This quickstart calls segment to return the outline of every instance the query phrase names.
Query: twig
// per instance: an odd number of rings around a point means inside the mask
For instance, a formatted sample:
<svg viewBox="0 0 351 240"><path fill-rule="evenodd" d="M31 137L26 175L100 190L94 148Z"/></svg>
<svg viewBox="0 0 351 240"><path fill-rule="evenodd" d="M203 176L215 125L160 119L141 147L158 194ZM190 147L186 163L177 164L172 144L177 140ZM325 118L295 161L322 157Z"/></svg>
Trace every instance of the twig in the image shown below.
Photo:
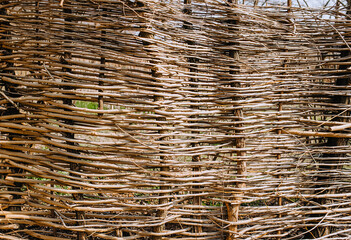
<svg viewBox="0 0 351 240"><path fill-rule="evenodd" d="M124 133L137 142L142 145L148 148L155 150L159 152L161 150L159 149L158 149L154 147L153 147L141 142L141 141L137 139L130 134L119 126L116 122L114 122L115 126L119 129Z"/></svg>
<svg viewBox="0 0 351 240"><path fill-rule="evenodd" d="M11 97L10 99L2 90L0 90L0 94L7 100L20 112L21 110L17 105L17 103L16 105L12 99L11 101Z"/></svg>

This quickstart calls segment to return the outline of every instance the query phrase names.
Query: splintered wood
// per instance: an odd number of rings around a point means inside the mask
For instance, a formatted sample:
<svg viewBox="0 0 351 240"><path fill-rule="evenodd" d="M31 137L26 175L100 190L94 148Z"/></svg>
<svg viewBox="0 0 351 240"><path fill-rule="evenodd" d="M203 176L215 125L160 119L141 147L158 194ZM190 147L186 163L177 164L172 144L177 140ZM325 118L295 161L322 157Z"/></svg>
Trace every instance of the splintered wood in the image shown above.
<svg viewBox="0 0 351 240"><path fill-rule="evenodd" d="M91 1L9 0L0 2L0 67L0 239L229 239L351 239L351 171L349 139L351 135L350 108L351 21L345 5L339 4L336 8L320 9L301 8L274 5L261 6L260 1L252 1L252 6L239 4L235 1L157 1L97 0Z"/></svg>

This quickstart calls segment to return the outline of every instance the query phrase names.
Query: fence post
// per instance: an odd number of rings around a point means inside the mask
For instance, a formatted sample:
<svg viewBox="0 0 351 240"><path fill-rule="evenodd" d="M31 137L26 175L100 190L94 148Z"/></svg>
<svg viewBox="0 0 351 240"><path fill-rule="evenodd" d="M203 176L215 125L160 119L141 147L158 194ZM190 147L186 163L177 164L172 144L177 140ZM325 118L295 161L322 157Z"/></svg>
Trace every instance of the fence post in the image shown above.
<svg viewBox="0 0 351 240"><path fill-rule="evenodd" d="M160 165L162 165L160 168L160 176L164 177L168 176L161 173L163 172L169 172L170 168L166 162L171 157L167 156L160 156ZM154 79L154 81L158 82L163 81L157 79L162 75L156 66L157 62L151 60L150 63L156 65L152 67L150 74ZM139 34L139 37L146 39L150 39L150 40L154 38L154 34L149 32L145 29L142 29ZM168 204L169 198L163 197L169 193L160 193L158 203L160 205ZM163 209L159 209L156 213L156 217L160 219L165 219L167 216L167 210ZM156 233L162 233L166 228L166 224L164 223L153 227L153 231ZM149 42L147 40L142 42L145 48L148 48L147 52L148 51L156 52L158 50L153 50L152 48L154 44ZM165 97L155 95L153 100L156 102L163 102ZM163 239L162 235L155 235L151 239L158 240ZM162 135L167 134L167 130L158 130L158 134L162 136ZM166 117L159 117L155 120L162 122L166 121ZM159 140L160 142L167 141L168 137L160 137ZM138 1L137 3L139 6L137 7L145 7L144 3ZM167 186L160 186L160 190L166 190L170 188ZM160 110L163 111L165 110L164 106L160 106Z"/></svg>
<svg viewBox="0 0 351 240"><path fill-rule="evenodd" d="M101 65L99 69L100 70L99 75L100 82L98 83L100 87L104 85L103 77L104 79L105 75L104 71L106 70L105 65L106 67L106 58L103 49L105 49L104 44L104 43L106 40L106 30L101 29L101 35L100 39L101 43L101 48L100 65ZM103 91L104 90L100 89L97 91L99 92L98 101L98 110L104 110L104 100ZM104 20L104 18L108 17L107 12L106 14L107 8L102 7L101 9L102 15L102 20ZM103 116L102 112L97 115L100 117L102 117Z"/></svg>
<svg viewBox="0 0 351 240"><path fill-rule="evenodd" d="M247 171L247 165L244 159L245 155L246 155L242 148L245 148L245 137L239 137L232 141L237 150L235 153L236 155L236 176L237 178L245 176ZM231 203L226 203L227 212L228 216L228 221L233 223L238 222L239 218L240 201L242 200L242 196L232 196L231 199ZM235 134L241 134L244 132L239 128L243 127L242 121L243 119L243 112L242 108L238 108L233 111L234 122L239 122L235 124L236 130L234 130ZM234 49L233 50L233 46L238 45L238 43L228 43L227 46L232 46L226 52L229 57L233 59L233 62L237 62L240 60L239 51ZM229 233L226 240L231 240L236 239L236 234L238 231L238 225L229 225ZM231 66L229 72L234 78L236 74L238 74L240 70L239 67ZM234 19L228 20L225 22L230 26L237 26L240 20ZM243 85L239 82L234 81L230 83L230 87L234 88L238 88ZM242 189L246 187L246 182L239 182L235 184L238 189ZM233 4L238 4L238 0L228 0L229 7L237 7L235 6L230 6ZM240 99L234 96L233 101ZM241 195L242 191L238 194Z"/></svg>
<svg viewBox="0 0 351 240"><path fill-rule="evenodd" d="M291 12L292 2L291 0L287 0L287 8L288 6L287 13L287 18L291 17L289 15ZM281 113L283 110L283 102L279 102L278 105L278 117L280 117ZM283 198L279 196L278 199L278 206L282 206L283 204ZM284 70L287 70L288 65L287 64L287 60L284 60L283 67ZM281 159L281 153L279 153L276 155L278 163ZM277 132L278 136L282 134L282 130L278 128ZM281 230L280 230L277 232L279 236L280 235L282 234ZM282 215L280 213L278 216L279 220L280 219ZM278 177L280 179L283 177L279 174ZM279 93L282 95L285 93L283 91ZM279 237L278 237L278 240L282 239ZM287 52L288 52L288 50L284 50ZM280 119L277 120L280 121Z"/></svg>
<svg viewBox="0 0 351 240"><path fill-rule="evenodd" d="M64 42L69 46L71 42L71 38L70 34L72 31L72 24L71 26L72 19L70 15L73 13L69 5L70 2L66 2L63 6L63 15L65 24L64 35ZM72 70L67 61L73 57L70 51L65 50L61 59L61 63L65 66L61 68L63 72L71 72ZM80 164L71 162L69 169L76 173L70 173L72 176L80 178L81 177L78 173L80 170ZM83 211L75 211L77 221L76 225L84 225L85 214ZM86 240L87 238L86 233L78 231L77 234L77 240ZM63 132L62 134L65 138L73 140L75 137L75 133ZM83 199L83 194L77 193L73 193L72 196L74 200L79 200ZM74 105L72 99L63 99L63 104L70 106ZM65 124L74 125L74 120L64 120ZM67 151L72 153L79 154L79 151L71 149L67 149ZM65 142L69 145L77 145L72 141ZM73 190L79 190L81 187L72 187ZM69 86L64 89L72 89L74 88ZM63 80L66 81L68 80Z"/></svg>
<svg viewBox="0 0 351 240"><path fill-rule="evenodd" d="M187 61L189 64L189 71L194 73L197 72L197 66L198 58L194 57L189 57L188 56ZM191 6L192 4L192 0L184 0L184 6L183 13L190 16L193 14ZM194 83L198 80L192 76L189 80L190 82L190 87L196 92L197 85ZM202 197L200 196L194 196L193 199L193 204L196 205L201 205L202 203ZM183 21L183 28L189 30L190 32L193 28L192 23L187 21ZM191 161L196 164L201 161L201 157L198 155L193 155ZM202 233L203 231L202 226L197 225L195 226L194 227L194 232L197 233ZM195 45L195 42L192 40L186 40L186 44L191 45ZM192 171L196 172L201 171L201 167L193 167ZM192 147L196 147L197 143L191 143L190 146ZM192 109L198 109L198 106L191 106ZM191 131L191 134L196 134L199 132L195 131ZM198 186L193 186L194 189L199 188L201 188ZM197 216L199 217L194 217L197 219L201 219L201 216ZM195 191L192 193L197 194L198 192L199 191ZM191 118L196 118L196 114L195 116L191 116Z"/></svg>

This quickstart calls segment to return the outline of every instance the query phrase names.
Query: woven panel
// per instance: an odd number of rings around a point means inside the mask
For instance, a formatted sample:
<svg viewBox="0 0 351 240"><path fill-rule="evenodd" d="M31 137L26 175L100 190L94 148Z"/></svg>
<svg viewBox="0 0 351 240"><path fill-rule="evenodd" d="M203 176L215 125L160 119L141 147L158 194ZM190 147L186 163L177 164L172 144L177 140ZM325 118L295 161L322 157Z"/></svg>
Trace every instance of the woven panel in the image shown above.
<svg viewBox="0 0 351 240"><path fill-rule="evenodd" d="M1 1L0 18L1 67L0 76L0 145L0 239L279 239L351 239L350 201L351 173L349 138L350 82L350 20L342 8L337 11L273 6L257 7L233 4L222 1L191 1L180 2L96 0L92 1L11 0Z"/></svg>

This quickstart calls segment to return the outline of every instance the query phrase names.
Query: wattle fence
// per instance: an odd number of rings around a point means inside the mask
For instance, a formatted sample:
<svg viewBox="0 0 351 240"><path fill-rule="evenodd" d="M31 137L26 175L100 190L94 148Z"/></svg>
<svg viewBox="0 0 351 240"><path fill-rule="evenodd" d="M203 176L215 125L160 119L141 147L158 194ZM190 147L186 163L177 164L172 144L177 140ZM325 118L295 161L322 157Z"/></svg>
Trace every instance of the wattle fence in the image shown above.
<svg viewBox="0 0 351 240"><path fill-rule="evenodd" d="M148 0L1 0L0 6L0 239L86 240L109 239L229 239L351 239L351 168L349 139L351 135L350 111L351 81L351 21L347 7L316 9L274 5L252 6L217 0L154 1Z"/></svg>

